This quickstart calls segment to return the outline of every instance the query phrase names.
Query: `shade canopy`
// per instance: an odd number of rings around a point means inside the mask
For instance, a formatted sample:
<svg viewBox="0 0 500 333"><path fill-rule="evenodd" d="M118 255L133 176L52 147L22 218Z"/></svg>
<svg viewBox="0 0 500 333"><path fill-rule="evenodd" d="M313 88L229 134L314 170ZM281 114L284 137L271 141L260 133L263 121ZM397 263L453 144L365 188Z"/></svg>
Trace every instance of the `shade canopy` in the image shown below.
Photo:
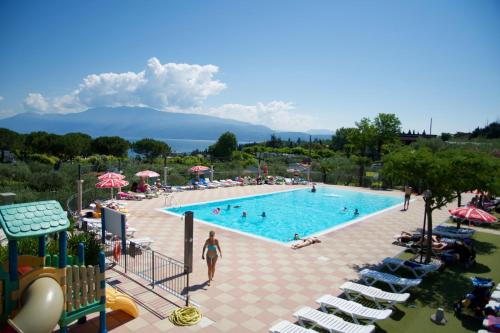
<svg viewBox="0 0 500 333"><path fill-rule="evenodd" d="M450 214L455 217L465 219L473 222L484 223L493 223L497 221L497 218L483 210L472 206L465 207L460 207L453 209L449 210Z"/></svg>
<svg viewBox="0 0 500 333"><path fill-rule="evenodd" d="M120 179L108 179L101 181L96 184L96 188L118 188L126 186L129 184L128 181L127 181Z"/></svg>
<svg viewBox="0 0 500 333"><path fill-rule="evenodd" d="M137 172L135 175L139 177L146 177L150 178L155 177L159 177L160 175L156 172L149 170L145 170L143 171Z"/></svg>
<svg viewBox="0 0 500 333"><path fill-rule="evenodd" d="M125 178L125 176L124 175L112 172L108 172L98 177L99 180L101 181L109 179L120 179L120 180Z"/></svg>
<svg viewBox="0 0 500 333"><path fill-rule="evenodd" d="M189 171L193 172L194 173L201 173L210 169L210 168L206 166L196 165L198 166L194 166L189 169Z"/></svg>

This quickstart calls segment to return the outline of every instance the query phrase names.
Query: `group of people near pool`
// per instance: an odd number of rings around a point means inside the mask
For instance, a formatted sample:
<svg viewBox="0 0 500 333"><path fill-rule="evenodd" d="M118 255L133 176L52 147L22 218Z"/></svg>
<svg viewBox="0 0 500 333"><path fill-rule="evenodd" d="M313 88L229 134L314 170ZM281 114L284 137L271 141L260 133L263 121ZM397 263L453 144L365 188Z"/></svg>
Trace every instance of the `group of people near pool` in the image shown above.
<svg viewBox="0 0 500 333"><path fill-rule="evenodd" d="M219 207L218 207L213 210L212 211L213 214L218 215L222 212L221 208ZM259 216L263 218L267 217L266 216L266 212L264 210ZM245 211L243 211L241 217L246 218L247 216L247 212ZM230 210L231 208L231 207L232 206L228 204L226 208L226 210ZM239 205L234 205L232 208L240 208L242 207Z"/></svg>

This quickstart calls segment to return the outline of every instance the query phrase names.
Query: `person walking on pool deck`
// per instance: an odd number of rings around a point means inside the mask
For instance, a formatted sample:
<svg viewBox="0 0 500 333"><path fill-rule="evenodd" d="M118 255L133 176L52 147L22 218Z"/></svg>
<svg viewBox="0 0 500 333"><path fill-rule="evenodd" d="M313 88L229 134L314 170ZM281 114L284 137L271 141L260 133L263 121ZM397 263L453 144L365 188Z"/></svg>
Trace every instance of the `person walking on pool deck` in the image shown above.
<svg viewBox="0 0 500 333"><path fill-rule="evenodd" d="M208 276L208 287L213 279L215 271L215 267L217 260L218 256L217 249L221 258L222 258L222 254L218 239L215 238L215 232L210 230L209 234L209 238L205 242L202 252L202 260L206 259L205 258L205 249L207 249L206 256L207 256Z"/></svg>
<svg viewBox="0 0 500 333"><path fill-rule="evenodd" d="M409 210L408 209L412 191L412 187L408 186L410 185L405 185L405 189L404 204L403 211Z"/></svg>

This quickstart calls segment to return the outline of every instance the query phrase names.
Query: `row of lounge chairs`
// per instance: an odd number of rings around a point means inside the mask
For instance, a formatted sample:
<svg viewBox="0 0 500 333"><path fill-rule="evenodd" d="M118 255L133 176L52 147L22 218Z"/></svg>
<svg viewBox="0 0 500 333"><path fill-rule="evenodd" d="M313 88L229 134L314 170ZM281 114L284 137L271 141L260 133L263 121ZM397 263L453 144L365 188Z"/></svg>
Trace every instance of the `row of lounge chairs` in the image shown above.
<svg viewBox="0 0 500 333"><path fill-rule="evenodd" d="M415 275L415 279L404 278L391 274L369 269L364 269L359 272L360 280L366 284L350 282L344 283L340 288L347 299L329 295L323 295L316 300L321 310L314 309L310 307L304 307L295 312L294 316L301 326L297 325L285 320L279 322L269 329L271 333L311 333L317 331L302 327L307 323L312 323L314 327L319 327L329 332L344 333L369 333L375 330L374 322L386 319L393 313L392 308L395 304L406 302L411 294L404 293L407 289L417 286L421 283L424 276L439 269L442 265L437 263L423 264L396 258L387 258L381 263L390 270L407 269ZM373 301L377 308L367 307L357 302L360 297ZM381 282L388 285L392 292L388 292L371 286L377 282ZM351 318L353 322L349 322L337 316L340 311Z"/></svg>

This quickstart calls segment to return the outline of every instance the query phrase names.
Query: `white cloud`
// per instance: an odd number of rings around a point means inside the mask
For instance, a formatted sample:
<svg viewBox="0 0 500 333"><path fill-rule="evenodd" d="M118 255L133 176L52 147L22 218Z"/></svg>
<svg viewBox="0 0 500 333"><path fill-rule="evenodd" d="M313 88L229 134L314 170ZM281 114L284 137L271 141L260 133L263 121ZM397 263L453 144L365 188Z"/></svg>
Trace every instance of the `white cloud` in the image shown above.
<svg viewBox="0 0 500 333"><path fill-rule="evenodd" d="M16 115L17 113L12 109L6 108L8 109L0 109L0 119L2 119L10 117Z"/></svg>
<svg viewBox="0 0 500 333"><path fill-rule="evenodd" d="M29 93L27 97L25 98L24 103L24 107L29 111L47 112L49 109L49 103L41 94L37 93Z"/></svg>
<svg viewBox="0 0 500 333"><path fill-rule="evenodd" d="M0 101L4 100L4 97L2 96L0 96Z"/></svg>
<svg viewBox="0 0 500 333"><path fill-rule="evenodd" d="M93 74L86 76L75 90L65 95L49 98L37 93L29 93L24 102L25 109L29 111L63 113L80 112L88 108L99 107L137 106L154 108L159 110L203 114L238 120L267 126L277 130L306 130L313 127L314 119L306 115L298 113L293 103L281 101L272 101L268 103L257 103L256 105L226 104L218 107L204 108L203 104L208 97L218 94L226 88L225 84L213 78L220 69L214 65L181 64L173 63L162 64L154 57L148 60L145 70L138 72L110 73Z"/></svg>
<svg viewBox="0 0 500 333"><path fill-rule="evenodd" d="M150 58L144 71L138 72L91 74L84 78L82 83L74 91L69 94L49 99L45 98L40 94L29 94L24 105L29 109L43 112L47 111L63 113L78 112L90 107L146 106L161 110L194 108L200 106L209 96L218 94L226 88L225 84L213 78L218 71L218 67L213 65L179 64L173 63L161 64L157 58Z"/></svg>
<svg viewBox="0 0 500 333"><path fill-rule="evenodd" d="M255 105L229 104L225 104L219 107L210 108L207 112L200 112L223 118L228 118L267 126L273 129L280 130L293 130L300 131L309 129L313 127L314 118L303 114L296 113L294 104L290 102L278 101L272 101L266 104L264 103L258 103Z"/></svg>

